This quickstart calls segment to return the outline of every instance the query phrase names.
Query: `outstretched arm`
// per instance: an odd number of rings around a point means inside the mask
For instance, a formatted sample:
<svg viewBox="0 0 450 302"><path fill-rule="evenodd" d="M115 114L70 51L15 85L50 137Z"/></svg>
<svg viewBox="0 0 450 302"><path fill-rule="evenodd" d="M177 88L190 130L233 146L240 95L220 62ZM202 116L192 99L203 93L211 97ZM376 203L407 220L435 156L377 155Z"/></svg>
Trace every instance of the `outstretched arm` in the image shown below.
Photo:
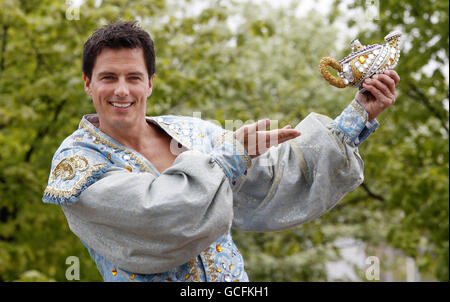
<svg viewBox="0 0 450 302"><path fill-rule="evenodd" d="M322 115L312 113L294 128L302 134L272 148L265 153L256 157L247 173L233 187L234 228L247 231L280 231L310 221L331 209L344 195L358 187L363 181L363 173L364 165L358 151L358 146L374 131L378 124L375 117L395 102L395 85L400 81L394 70L383 75L379 75L363 86L369 91L364 94L358 93L356 99L334 120Z"/></svg>

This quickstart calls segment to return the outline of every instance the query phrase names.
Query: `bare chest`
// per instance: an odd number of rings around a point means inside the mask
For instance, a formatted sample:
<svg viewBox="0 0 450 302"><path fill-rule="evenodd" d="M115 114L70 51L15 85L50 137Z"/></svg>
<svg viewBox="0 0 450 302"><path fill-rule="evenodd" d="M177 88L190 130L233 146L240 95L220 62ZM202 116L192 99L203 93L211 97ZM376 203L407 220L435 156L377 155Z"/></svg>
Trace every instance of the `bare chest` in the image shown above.
<svg viewBox="0 0 450 302"><path fill-rule="evenodd" d="M173 163L179 153L180 148L171 148L171 143L172 138L165 133L160 132L157 136L153 137L150 144L143 150L142 149L140 153L149 160L158 171L159 173L163 173L166 169L173 165ZM176 146L178 145L177 142L172 142Z"/></svg>

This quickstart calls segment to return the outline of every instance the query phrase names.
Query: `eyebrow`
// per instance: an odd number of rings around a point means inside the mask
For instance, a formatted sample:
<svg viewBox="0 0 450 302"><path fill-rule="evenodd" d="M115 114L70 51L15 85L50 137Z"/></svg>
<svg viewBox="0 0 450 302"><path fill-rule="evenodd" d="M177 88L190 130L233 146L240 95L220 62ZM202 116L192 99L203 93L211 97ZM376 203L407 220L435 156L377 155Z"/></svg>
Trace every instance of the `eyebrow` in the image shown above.
<svg viewBox="0 0 450 302"><path fill-rule="evenodd" d="M116 75L116 73L112 72L104 71L106 72L100 72L98 75L98 77L107 76ZM144 74L142 72L134 71L135 72L130 72L126 75L128 76L132 75L137 76L135 75L139 76L144 77Z"/></svg>
<svg viewBox="0 0 450 302"><path fill-rule="evenodd" d="M137 72L131 72L126 75L136 75L144 77L144 74L141 72L135 71Z"/></svg>

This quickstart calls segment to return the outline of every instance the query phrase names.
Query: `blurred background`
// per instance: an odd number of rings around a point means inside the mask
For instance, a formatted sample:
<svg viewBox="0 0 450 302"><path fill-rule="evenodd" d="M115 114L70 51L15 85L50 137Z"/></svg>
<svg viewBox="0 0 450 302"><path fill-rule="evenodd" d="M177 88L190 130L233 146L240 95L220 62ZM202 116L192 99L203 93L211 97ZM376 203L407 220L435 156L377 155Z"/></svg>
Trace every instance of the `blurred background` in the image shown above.
<svg viewBox="0 0 450 302"><path fill-rule="evenodd" d="M384 36L394 29L403 32L400 61L396 69L401 78L396 104L378 118L382 126L359 148L365 163L365 182L349 194L332 210L318 219L288 231L269 233L248 233L233 231L233 238L243 255L250 281L449 281L449 4L448 0L408 1L381 0L355 1L324 0L282 1L107 0L87 1L43 0L0 0L0 281L66 281L67 257L76 256L80 258L80 281L102 281L101 277L87 251L76 236L69 230L62 210L57 206L43 204L41 200L47 181L52 157L62 140L77 128L82 115L95 111L83 88L81 65L83 43L96 27L118 20L139 20L155 41L157 62L153 93L148 102L147 115L173 114L193 116L193 112L200 112L203 119L248 121L267 117L279 121L280 128L288 124L295 125L312 111L335 118L357 93L354 88L338 89L329 85L318 73L318 60L327 55L339 60L351 52L350 41L356 37L364 44L382 43Z"/></svg>

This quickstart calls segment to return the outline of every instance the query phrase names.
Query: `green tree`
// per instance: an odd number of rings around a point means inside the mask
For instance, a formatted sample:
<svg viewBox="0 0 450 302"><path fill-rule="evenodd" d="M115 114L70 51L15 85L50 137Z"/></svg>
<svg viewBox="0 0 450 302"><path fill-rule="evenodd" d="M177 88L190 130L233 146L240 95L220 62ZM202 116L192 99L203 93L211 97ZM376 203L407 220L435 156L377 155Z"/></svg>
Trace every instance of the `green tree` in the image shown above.
<svg viewBox="0 0 450 302"><path fill-rule="evenodd" d="M360 218L368 221L364 223L378 232L375 237L367 237L372 246L389 245L402 250L406 255L414 258L422 273L431 272L439 280L448 281L449 253L448 247L449 231L448 223L449 211L449 160L448 123L449 119L448 104L449 20L448 16L449 2L444 0L436 1L397 1L383 0L379 2L379 15L372 25L360 31L360 42L374 43L382 40L383 36L395 29L403 33L402 53L399 64L396 68L401 77L396 105L380 118L382 126L375 136L360 149L366 160L366 183L354 198L348 198L344 203L346 211L350 207L361 213L365 208L369 210L370 216ZM358 9L367 9L369 1L355 1L346 8L352 11ZM341 1L336 1L330 20L339 19ZM355 28L361 28L354 18L350 18L347 23Z"/></svg>
<svg viewBox="0 0 450 302"><path fill-rule="evenodd" d="M335 117L350 102L356 90L332 88L320 76L316 66L322 56L344 57L350 49L340 49L336 42L341 29L331 22L343 13L334 9L328 19L314 12L302 18L295 17L295 3L291 9L275 9L262 5L224 1L212 2L198 12L190 10L192 2L106 0L84 2L79 9L79 21L76 14L67 18L68 6L64 0L0 0L0 146L0 280L65 280L65 259L72 255L80 257L81 281L102 280L82 243L69 230L60 207L42 204L41 199L47 181L52 155L64 138L75 130L82 115L95 111L84 91L81 75L81 59L83 43L96 27L120 19L138 19L154 38L157 57L157 70L153 94L148 103L148 115L172 114L187 115L199 112L204 119L249 121L267 117L279 121L279 126L294 125L312 111ZM359 149L366 163L366 179L364 185L348 195L335 209L317 220L288 231L275 233L256 233L234 232L234 239L244 256L250 279L256 281L327 281L326 262L341 259L335 241L340 238L351 237L367 243L368 249L380 246L394 246L417 260L423 273L430 271L439 280L448 280L448 110L443 109L442 100L448 97L448 83L438 70L430 76L421 70L432 58L439 63L448 61L448 3L436 1L430 4L410 2L381 4L381 19L374 30L359 36L362 43L380 42L385 34L397 25L403 24L404 13L393 18L395 12L415 11L430 16L440 11L437 23L431 25L422 19L403 28L406 37L418 30L432 37L438 35L441 39L418 54L415 50L428 41L414 36L412 50L403 54L397 70L402 78L397 103L380 117L381 128Z"/></svg>

